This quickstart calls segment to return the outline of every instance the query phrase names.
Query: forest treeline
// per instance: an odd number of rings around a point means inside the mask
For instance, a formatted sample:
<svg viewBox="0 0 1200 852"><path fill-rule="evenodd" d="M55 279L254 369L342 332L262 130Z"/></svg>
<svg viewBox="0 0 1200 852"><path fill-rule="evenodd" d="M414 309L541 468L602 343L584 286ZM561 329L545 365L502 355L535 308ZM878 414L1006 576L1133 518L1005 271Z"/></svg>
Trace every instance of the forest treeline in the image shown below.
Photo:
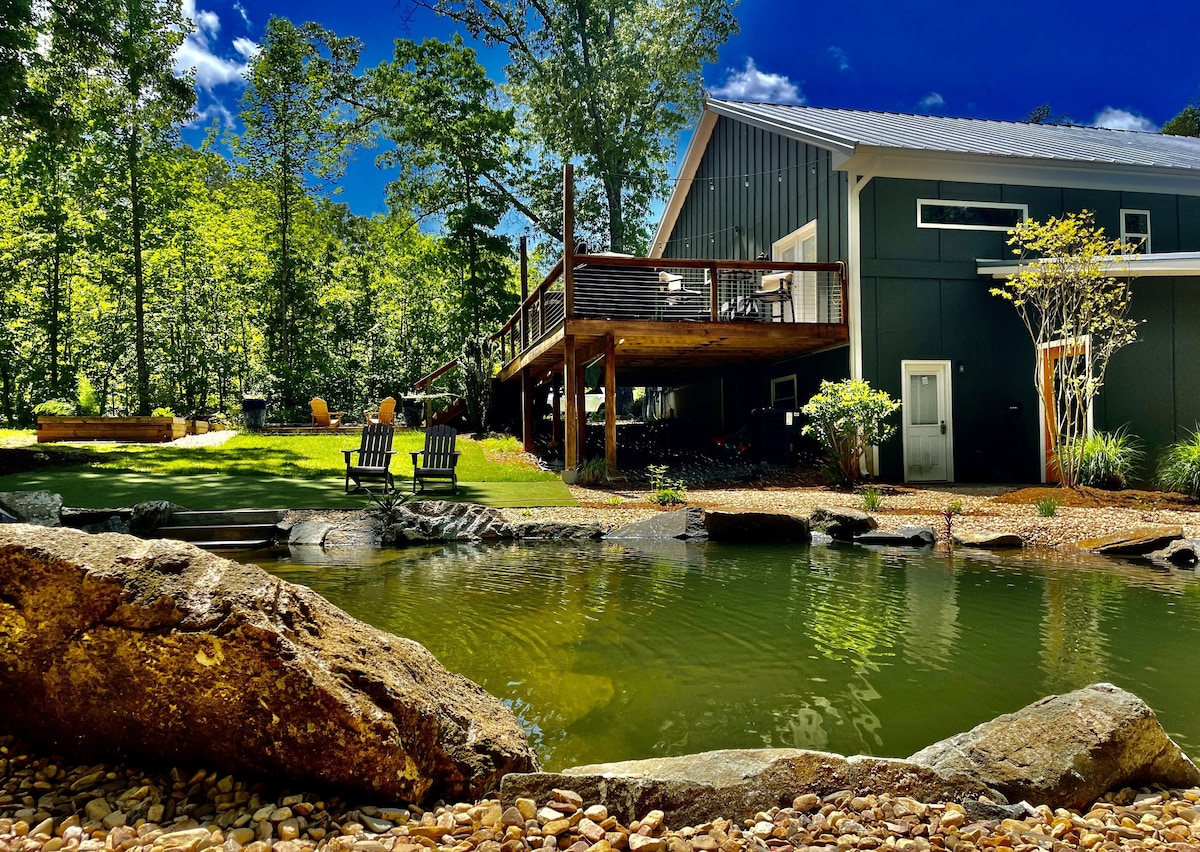
<svg viewBox="0 0 1200 852"><path fill-rule="evenodd" d="M249 64L237 121L213 129L199 148L183 143L179 130L194 117L196 82L174 69L177 50L193 27L174 3L160 0L11 0L0 15L0 421L28 426L39 410L143 415L164 407L181 416L237 412L244 394L264 394L273 420L306 421L310 397L323 396L337 409L360 411L384 396L411 392L418 377L467 352L476 377L488 373L486 341L519 304L514 231L531 233L537 254L556 254L561 211L559 166L568 160L581 166L578 218L583 235L613 249L644 249L650 202L665 189L664 161L701 97L701 67L736 26L730 0L690 1L645 0L584 12L567 2L540 5L546 19L524 18L524 36L492 1L440 0L429 7L460 22L474 36L510 47L506 88L498 89L463 41L397 41L393 59L369 70L359 67L361 44L313 25L272 18ZM334 199L349 159L376 158L389 175L386 215L358 216ZM645 39L654 39L656 59L646 60Z"/></svg>

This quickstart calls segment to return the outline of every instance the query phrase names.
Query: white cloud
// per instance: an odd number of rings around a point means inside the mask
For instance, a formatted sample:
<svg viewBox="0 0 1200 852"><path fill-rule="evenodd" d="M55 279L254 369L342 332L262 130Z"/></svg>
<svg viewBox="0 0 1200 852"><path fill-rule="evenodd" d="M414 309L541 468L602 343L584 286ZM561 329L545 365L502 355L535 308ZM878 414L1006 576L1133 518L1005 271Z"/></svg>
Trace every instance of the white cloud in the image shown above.
<svg viewBox="0 0 1200 852"><path fill-rule="evenodd" d="M223 125L232 126L235 121L233 114L225 105L219 102L214 101L209 103L202 109L196 111L186 125L192 127L207 125L214 119L218 119Z"/></svg>
<svg viewBox="0 0 1200 852"><path fill-rule="evenodd" d="M257 43L250 39L240 37L233 40L233 47L244 59L249 60L258 54L260 47Z"/></svg>
<svg viewBox="0 0 1200 852"><path fill-rule="evenodd" d="M837 46L830 46L827 50L828 55L830 56L837 66L839 71L846 71L851 68L848 57L844 50Z"/></svg>
<svg viewBox="0 0 1200 852"><path fill-rule="evenodd" d="M247 38L234 39L233 48L241 57L243 61L218 55L216 48L217 35L220 31L220 18L215 12L196 9L196 0L182 0L182 12L197 28L188 34L176 52L175 67L178 72L193 71L198 89L210 91L217 86L233 83L239 84L245 81L246 61L257 51L257 46Z"/></svg>
<svg viewBox="0 0 1200 852"><path fill-rule="evenodd" d="M747 57L744 70L727 69L724 84L710 91L714 96L736 100L791 104L804 104L806 100L798 85L790 81L786 76L759 71L752 57Z"/></svg>
<svg viewBox="0 0 1200 852"><path fill-rule="evenodd" d="M1158 126L1148 119L1131 111L1105 106L1093 119L1091 124L1096 127L1119 130L1128 130L1148 132L1158 132Z"/></svg>
<svg viewBox="0 0 1200 852"><path fill-rule="evenodd" d="M247 27L251 26L251 21L245 8L240 2L234 1L233 7L240 15L244 23Z"/></svg>
<svg viewBox="0 0 1200 852"><path fill-rule="evenodd" d="M918 102L920 107L924 109L941 109L945 104L944 98L937 92L930 92Z"/></svg>

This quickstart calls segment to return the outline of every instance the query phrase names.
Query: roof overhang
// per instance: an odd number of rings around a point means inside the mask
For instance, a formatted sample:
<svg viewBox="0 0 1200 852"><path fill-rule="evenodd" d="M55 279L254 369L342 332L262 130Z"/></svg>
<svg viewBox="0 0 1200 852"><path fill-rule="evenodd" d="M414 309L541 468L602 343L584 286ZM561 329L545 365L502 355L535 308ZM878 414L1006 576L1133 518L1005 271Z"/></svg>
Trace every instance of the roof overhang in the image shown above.
<svg viewBox="0 0 1200 852"><path fill-rule="evenodd" d="M893 178L1053 187L1200 196L1200 174L1187 170L1148 166L1123 166L1085 161L1046 160L938 151L884 148L861 145L839 168L851 173Z"/></svg>
<svg viewBox="0 0 1200 852"><path fill-rule="evenodd" d="M1101 264L1101 271L1107 275L1123 277L1200 277L1200 252L1178 252L1170 253L1124 256L1105 258ZM977 273L999 279L1016 274L1033 264L1013 261L977 259Z"/></svg>

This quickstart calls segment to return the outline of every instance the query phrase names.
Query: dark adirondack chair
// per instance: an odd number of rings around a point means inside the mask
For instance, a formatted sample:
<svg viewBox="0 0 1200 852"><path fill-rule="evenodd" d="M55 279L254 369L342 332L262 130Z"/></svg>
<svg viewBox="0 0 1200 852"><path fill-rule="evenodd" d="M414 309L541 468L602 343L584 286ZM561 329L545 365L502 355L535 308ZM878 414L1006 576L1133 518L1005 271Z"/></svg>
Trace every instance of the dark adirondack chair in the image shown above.
<svg viewBox="0 0 1200 852"><path fill-rule="evenodd" d="M385 489L394 490L393 476L389 469L392 457L397 452L392 449L395 428L389 424L368 424L363 429L360 448L343 450L346 463L346 476L345 485L346 493L350 492L350 482L352 478L357 488L363 488L363 480L382 480L385 484ZM358 464L351 464L351 455L358 453Z"/></svg>
<svg viewBox="0 0 1200 852"><path fill-rule="evenodd" d="M417 493L418 487L423 491L425 482L429 480L448 480L452 486L452 493L456 493L457 487L456 466L460 453L455 450L456 430L451 427L443 425L435 425L427 428L424 450L411 452L414 467L413 484L413 492Z"/></svg>

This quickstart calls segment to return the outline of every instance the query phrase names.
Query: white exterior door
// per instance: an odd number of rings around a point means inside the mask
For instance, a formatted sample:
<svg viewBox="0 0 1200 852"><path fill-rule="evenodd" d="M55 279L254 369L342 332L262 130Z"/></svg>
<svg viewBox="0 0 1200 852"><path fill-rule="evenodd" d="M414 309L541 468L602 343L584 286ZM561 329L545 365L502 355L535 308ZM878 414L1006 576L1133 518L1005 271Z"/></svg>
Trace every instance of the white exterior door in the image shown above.
<svg viewBox="0 0 1200 852"><path fill-rule="evenodd" d="M905 481L953 481L953 470L951 403L951 366L949 361L902 361L902 404Z"/></svg>

